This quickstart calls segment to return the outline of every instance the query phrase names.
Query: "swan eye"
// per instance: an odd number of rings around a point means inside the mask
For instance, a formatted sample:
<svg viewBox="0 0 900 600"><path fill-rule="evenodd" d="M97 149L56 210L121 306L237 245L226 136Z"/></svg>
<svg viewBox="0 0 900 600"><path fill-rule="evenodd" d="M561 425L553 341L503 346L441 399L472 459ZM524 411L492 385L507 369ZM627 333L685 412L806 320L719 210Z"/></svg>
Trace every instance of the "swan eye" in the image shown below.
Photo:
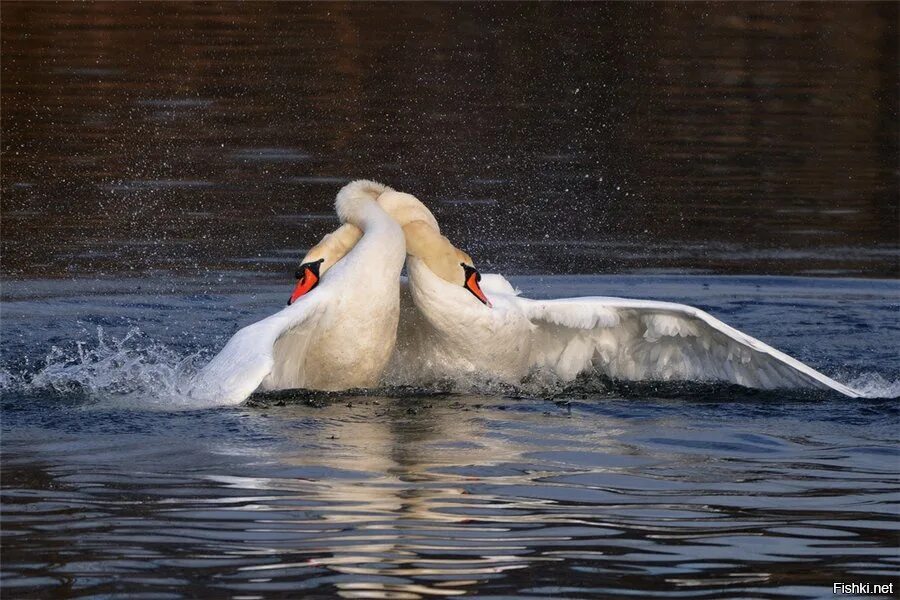
<svg viewBox="0 0 900 600"><path fill-rule="evenodd" d="M324 262L324 258L314 261L301 264L295 273L295 277L298 281L287 303L288 306L292 304L298 299L316 287L320 280L320 265Z"/></svg>
<svg viewBox="0 0 900 600"><path fill-rule="evenodd" d="M464 282L463 286L479 300L488 307L492 307L492 304L482 290L479 284L481 277L480 273L472 266L465 263L460 263L464 270Z"/></svg>

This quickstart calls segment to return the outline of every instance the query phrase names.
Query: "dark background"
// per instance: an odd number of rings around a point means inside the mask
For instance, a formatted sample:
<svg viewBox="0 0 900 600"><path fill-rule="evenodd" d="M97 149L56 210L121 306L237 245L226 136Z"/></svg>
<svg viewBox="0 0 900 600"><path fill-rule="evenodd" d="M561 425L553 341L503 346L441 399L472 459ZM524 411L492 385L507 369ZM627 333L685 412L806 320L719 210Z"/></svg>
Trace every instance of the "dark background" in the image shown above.
<svg viewBox="0 0 900 600"><path fill-rule="evenodd" d="M331 204L338 187L350 178L374 178L417 195L432 207L450 238L473 254L481 267L515 273L694 271L897 277L898 273L898 3L654 4L350 4L2 3L2 273L6 278L170 273L216 275L239 270L264 271L290 278L296 258L334 223Z"/></svg>

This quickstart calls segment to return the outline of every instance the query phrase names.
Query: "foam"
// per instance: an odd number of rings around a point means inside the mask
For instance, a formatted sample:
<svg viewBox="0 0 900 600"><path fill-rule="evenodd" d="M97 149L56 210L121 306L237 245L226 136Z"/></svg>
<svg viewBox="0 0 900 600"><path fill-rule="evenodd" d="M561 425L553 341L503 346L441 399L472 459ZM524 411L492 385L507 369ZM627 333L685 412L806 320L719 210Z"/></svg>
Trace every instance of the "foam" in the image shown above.
<svg viewBox="0 0 900 600"><path fill-rule="evenodd" d="M900 379L889 380L879 373L873 372L867 372L850 379L847 385L867 398L884 398L893 399L900 398Z"/></svg>
<svg viewBox="0 0 900 600"><path fill-rule="evenodd" d="M190 380L202 362L200 352L185 355L147 337L137 328L132 328L121 338L106 335L102 326L97 328L96 340L74 342L63 347L53 345L42 361L43 365L32 373L23 372L15 373L7 369L0 370L0 391L29 393L50 390L60 393L80 392L96 402L140 409L199 408L196 401L189 398L186 392Z"/></svg>

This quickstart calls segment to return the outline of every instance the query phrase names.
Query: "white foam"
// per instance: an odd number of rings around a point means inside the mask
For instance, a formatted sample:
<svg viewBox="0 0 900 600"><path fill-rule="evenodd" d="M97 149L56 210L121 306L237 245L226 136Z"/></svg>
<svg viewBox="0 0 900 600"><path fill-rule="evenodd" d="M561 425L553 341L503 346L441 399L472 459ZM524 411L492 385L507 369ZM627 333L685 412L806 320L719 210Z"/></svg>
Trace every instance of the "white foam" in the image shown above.
<svg viewBox="0 0 900 600"><path fill-rule="evenodd" d="M900 380L896 380L890 381L880 374L872 372L862 374L849 380L846 384L866 398L900 398Z"/></svg>
<svg viewBox="0 0 900 600"><path fill-rule="evenodd" d="M200 352L184 355L143 335L139 329L133 328L120 338L106 335L102 327L97 327L97 340L77 341L66 347L53 346L43 360L44 365L32 374L14 374L7 370L0 371L0 390L7 391L33 392L43 390L53 390L59 392L81 392L101 404L142 409L171 409L200 408L186 393L191 376L197 371Z"/></svg>
<svg viewBox="0 0 900 600"><path fill-rule="evenodd" d="M216 402L201 402L188 394L192 377L205 362L204 352L186 354L175 350L146 336L137 328L132 328L121 339L107 334L98 326L96 339L77 341L65 347L53 346L44 358L42 366L31 372L14 372L6 368L0 368L0 392L37 392L51 390L62 393L83 393L97 405L139 409L176 410L214 407ZM495 395L506 395L513 392L545 396L560 393L566 386L560 381L543 373L535 373L515 386L473 378L469 372L457 378L424 383L417 380L416 385L427 389ZM900 380L890 380L875 371L851 376L839 376L840 380L867 398L900 398ZM388 382L397 385L409 385L413 382L397 379Z"/></svg>

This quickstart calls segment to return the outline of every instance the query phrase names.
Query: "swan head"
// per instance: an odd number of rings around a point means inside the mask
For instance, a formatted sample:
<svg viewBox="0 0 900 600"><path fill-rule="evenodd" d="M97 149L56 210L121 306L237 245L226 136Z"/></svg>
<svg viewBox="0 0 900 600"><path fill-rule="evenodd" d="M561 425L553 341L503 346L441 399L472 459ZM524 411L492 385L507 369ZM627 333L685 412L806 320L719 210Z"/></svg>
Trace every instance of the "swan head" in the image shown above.
<svg viewBox="0 0 900 600"><path fill-rule="evenodd" d="M433 272L446 281L461 285L475 296L483 304L491 307L491 303L479 286L481 276L475 267L471 256L452 245L447 238L441 235L439 224L431 211L413 195L389 189L379 195L376 202L403 228L407 243L407 253L422 259Z"/></svg>
<svg viewBox="0 0 900 600"><path fill-rule="evenodd" d="M346 184L338 193L335 200L335 208L340 220L343 224L335 231L327 235L303 257L295 275L298 281L287 304L291 305L298 299L314 289L328 270L348 253L362 237L363 233L359 226L367 207L375 203L379 196L393 191L390 187L371 180L359 179Z"/></svg>
<svg viewBox="0 0 900 600"><path fill-rule="evenodd" d="M321 241L308 251L302 260L295 274L297 283L287 304L291 305L299 298L313 290L319 283L326 272L347 254L356 244L362 236L362 230L351 224L344 224L332 233L325 235Z"/></svg>
<svg viewBox="0 0 900 600"><path fill-rule="evenodd" d="M481 276L475 267L472 258L465 252L457 248L428 223L421 220L414 220L403 226L407 247L407 253L423 261L429 270L446 282L464 287L479 301L489 307L493 306L480 287Z"/></svg>

